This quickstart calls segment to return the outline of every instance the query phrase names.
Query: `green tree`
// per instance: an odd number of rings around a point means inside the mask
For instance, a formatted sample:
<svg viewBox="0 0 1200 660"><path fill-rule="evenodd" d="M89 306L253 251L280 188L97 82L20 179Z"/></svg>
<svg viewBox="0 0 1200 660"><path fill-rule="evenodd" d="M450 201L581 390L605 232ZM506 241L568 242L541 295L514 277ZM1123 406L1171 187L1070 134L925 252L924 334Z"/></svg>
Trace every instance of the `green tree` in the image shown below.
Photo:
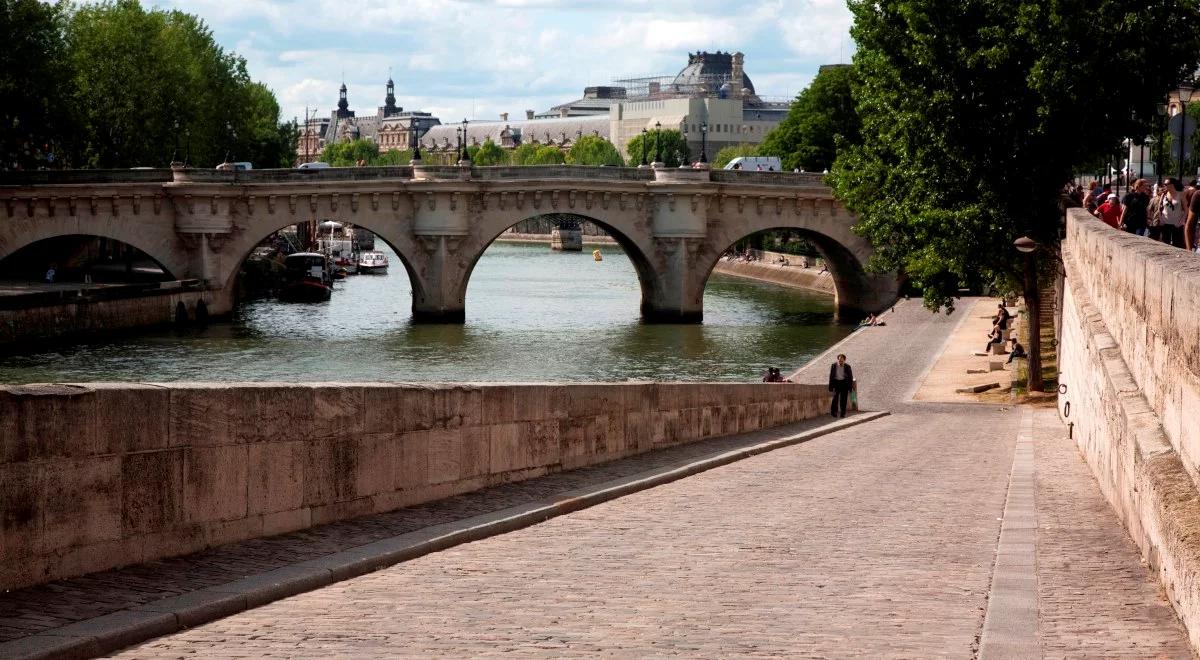
<svg viewBox="0 0 1200 660"><path fill-rule="evenodd" d="M102 3L73 6L65 30L70 78L71 103L77 112L72 149L76 166L115 167L168 164L177 144L193 165L211 166L225 158L256 161L259 166L290 164L296 131L279 123L279 106L269 89L250 80L244 59L219 47L208 27L198 17L179 11L146 10L135 0L112 0Z"/></svg>
<svg viewBox="0 0 1200 660"><path fill-rule="evenodd" d="M839 198L858 214L857 230L874 244L873 269L906 272L932 309L949 308L960 285L1011 282L1021 274L1021 256L1011 246L1023 234L1047 246L1055 246L1060 222L1059 192L1075 167L1114 151L1124 135L1146 135L1158 101L1174 85L1192 74L1200 58L1197 0L1061 0L963 1L940 3L905 0L850 0L856 45L854 95L862 125L862 142L840 150L831 177ZM1081 15L1115 17L1103 40L1080 26ZM1112 66L1113 62L1154 62L1153 66ZM1081 73L1103 70L1103 77Z"/></svg>
<svg viewBox="0 0 1200 660"><path fill-rule="evenodd" d="M839 143L856 144L861 141L860 130L861 122L855 109L851 91L854 71L852 66L825 67L819 72L808 88L799 94L790 109L788 116L766 136L759 149L759 155L780 156L784 171L800 168L809 171L820 171L831 168L836 157Z"/></svg>
<svg viewBox="0 0 1200 660"><path fill-rule="evenodd" d="M660 146L661 152L657 155L667 167L677 167L681 164L690 162L690 152L686 140L679 130L662 129L662 130L651 130L645 133L637 135L628 143L626 151L630 155L629 162L633 164L640 164L642 152L642 139L646 138L646 157L648 163L656 159L656 146ZM657 136L661 131L661 142L657 142Z"/></svg>
<svg viewBox="0 0 1200 660"><path fill-rule="evenodd" d="M499 165L506 162L506 154L502 148L497 145L489 137L471 154L473 165L486 166Z"/></svg>
<svg viewBox="0 0 1200 660"><path fill-rule="evenodd" d="M336 167L355 166L361 160L367 163L373 163L379 158L379 149L378 144L370 140L361 138L352 141L327 144L321 156L322 160Z"/></svg>
<svg viewBox="0 0 1200 660"><path fill-rule="evenodd" d="M63 34L65 22L64 6L45 4L36 0L0 0L0 39L4 45L0 52L0 127L0 169L21 169L55 165L64 155L63 143L71 137L67 131L72 125L70 96L70 77Z"/></svg>
<svg viewBox="0 0 1200 660"><path fill-rule="evenodd" d="M368 163L373 166L401 166L410 164L412 155L411 149L403 150L391 150L380 153Z"/></svg>
<svg viewBox="0 0 1200 660"><path fill-rule="evenodd" d="M572 164L598 166L602 165L617 166L624 166L624 161L616 147L607 139L593 135L588 135L580 138L573 144L567 155L566 162Z"/></svg>
<svg viewBox="0 0 1200 660"><path fill-rule="evenodd" d="M561 164L565 162L565 158L564 154L559 148L549 145L545 145L537 148L525 164L528 165L542 165Z"/></svg>
<svg viewBox="0 0 1200 660"><path fill-rule="evenodd" d="M524 143L515 148L511 156L511 161L517 165L527 165L537 151L538 145L531 143Z"/></svg>
<svg viewBox="0 0 1200 660"><path fill-rule="evenodd" d="M711 164L712 168L721 169L734 159L740 157L759 156L759 149L758 145L746 144L739 144L737 145L732 145L722 148L714 157Z"/></svg>

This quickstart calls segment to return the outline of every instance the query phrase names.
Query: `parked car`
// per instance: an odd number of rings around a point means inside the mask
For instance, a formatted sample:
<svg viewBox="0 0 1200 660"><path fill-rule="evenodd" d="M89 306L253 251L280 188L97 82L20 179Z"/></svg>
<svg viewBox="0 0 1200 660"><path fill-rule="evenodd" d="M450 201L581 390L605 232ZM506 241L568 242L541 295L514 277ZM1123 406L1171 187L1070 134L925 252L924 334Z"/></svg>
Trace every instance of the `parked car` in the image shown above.
<svg viewBox="0 0 1200 660"><path fill-rule="evenodd" d="M329 168L332 166L328 163L322 162L308 162L299 165L296 169L322 169Z"/></svg>
<svg viewBox="0 0 1200 660"><path fill-rule="evenodd" d="M215 170L228 171L244 171L253 169L252 162L225 162L216 166Z"/></svg>

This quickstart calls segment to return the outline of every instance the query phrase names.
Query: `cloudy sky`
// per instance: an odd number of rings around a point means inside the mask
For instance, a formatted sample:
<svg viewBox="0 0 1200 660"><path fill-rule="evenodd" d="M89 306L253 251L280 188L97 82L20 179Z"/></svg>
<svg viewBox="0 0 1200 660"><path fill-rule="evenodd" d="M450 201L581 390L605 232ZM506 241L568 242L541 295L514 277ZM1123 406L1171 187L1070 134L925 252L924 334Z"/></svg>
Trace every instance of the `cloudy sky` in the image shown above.
<svg viewBox="0 0 1200 660"><path fill-rule="evenodd" d="M336 104L339 82L346 80L351 110L371 112L381 104L390 67L401 107L429 111L446 121L467 118L490 119L505 111L520 117L525 109L541 110L578 97L586 85L607 84L615 77L674 74L685 65L689 50L740 50L746 54L746 71L761 96L793 96L808 84L820 64L847 61L854 49L848 34L851 18L842 0L468 0L142 0L145 5L179 9L199 15L210 25L219 43L246 58L252 77L269 85L279 98L285 118L304 117L306 107L327 115Z"/></svg>

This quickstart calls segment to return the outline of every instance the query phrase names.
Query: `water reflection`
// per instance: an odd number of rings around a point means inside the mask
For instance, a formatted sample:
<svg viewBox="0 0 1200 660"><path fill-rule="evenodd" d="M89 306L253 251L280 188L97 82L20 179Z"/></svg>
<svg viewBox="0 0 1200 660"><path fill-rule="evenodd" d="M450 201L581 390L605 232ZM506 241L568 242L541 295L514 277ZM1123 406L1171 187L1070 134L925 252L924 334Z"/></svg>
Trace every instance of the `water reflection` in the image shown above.
<svg viewBox="0 0 1200 660"><path fill-rule="evenodd" d="M415 325L410 322L411 291L405 270L398 269L386 276L357 276L339 283L331 302L295 305L264 299L243 305L232 321L200 330L154 332L22 356L0 357L0 379L9 382L117 380L446 381L622 381L628 379L755 380L768 365L788 367L802 363L848 333L850 328L835 324L831 298L734 278L713 276L705 293L705 322L701 325L654 325L639 322L640 288L632 265L616 247L604 247L605 260L595 263L589 253L557 253L540 244L494 244L477 264L467 293L465 325Z"/></svg>

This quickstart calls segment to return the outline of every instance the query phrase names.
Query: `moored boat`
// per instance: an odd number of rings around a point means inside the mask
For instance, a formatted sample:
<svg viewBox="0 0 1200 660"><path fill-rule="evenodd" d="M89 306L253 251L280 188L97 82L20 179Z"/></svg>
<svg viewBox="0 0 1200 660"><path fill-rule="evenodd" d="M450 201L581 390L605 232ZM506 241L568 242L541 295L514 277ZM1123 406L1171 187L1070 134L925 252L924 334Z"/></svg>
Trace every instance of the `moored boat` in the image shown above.
<svg viewBox="0 0 1200 660"><path fill-rule="evenodd" d="M367 251L360 254L358 265L358 272L361 274L384 274L387 272L388 262L386 255L378 251Z"/></svg>
<svg viewBox="0 0 1200 660"><path fill-rule="evenodd" d="M278 296L283 300L293 302L317 302L330 300L332 290L332 275L328 259L323 254L311 252L302 252L288 255L285 260L285 280Z"/></svg>

